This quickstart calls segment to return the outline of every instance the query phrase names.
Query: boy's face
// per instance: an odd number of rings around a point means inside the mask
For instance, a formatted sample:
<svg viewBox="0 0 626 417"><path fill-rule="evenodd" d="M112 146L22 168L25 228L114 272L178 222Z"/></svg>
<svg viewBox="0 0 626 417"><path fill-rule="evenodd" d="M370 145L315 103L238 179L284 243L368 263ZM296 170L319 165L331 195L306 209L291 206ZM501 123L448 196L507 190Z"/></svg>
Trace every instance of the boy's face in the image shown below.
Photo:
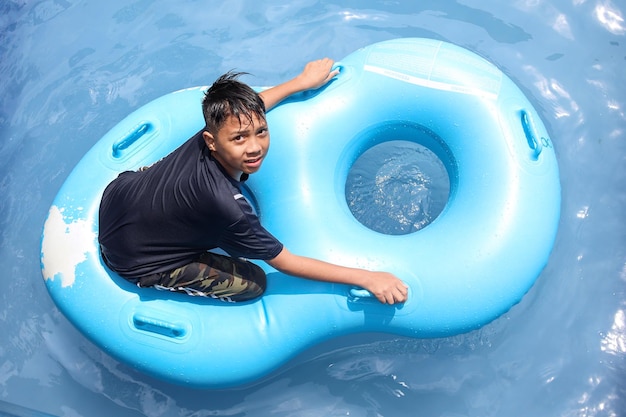
<svg viewBox="0 0 626 417"><path fill-rule="evenodd" d="M204 141L214 157L234 179L239 180L242 173L251 174L259 170L269 148L270 138L266 120L252 114L250 119L244 117L240 119L232 115L228 117L223 125L215 135L207 131L203 132Z"/></svg>

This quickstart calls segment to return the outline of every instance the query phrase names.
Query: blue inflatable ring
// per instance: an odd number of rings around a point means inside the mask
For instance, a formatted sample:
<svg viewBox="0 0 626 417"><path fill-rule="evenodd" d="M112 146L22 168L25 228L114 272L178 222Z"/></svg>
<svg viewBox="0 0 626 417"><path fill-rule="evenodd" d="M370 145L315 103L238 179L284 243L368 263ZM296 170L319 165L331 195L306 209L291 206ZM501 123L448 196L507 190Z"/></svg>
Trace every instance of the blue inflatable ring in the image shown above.
<svg viewBox="0 0 626 417"><path fill-rule="evenodd" d="M497 318L522 299L546 264L554 242L560 211L560 189L557 165L552 142L536 111L512 81L493 65L469 51L447 43L424 39L400 39L374 44L353 53L340 62L341 73L322 90L294 97L268 113L273 147L260 172L252 176L247 185L263 224L293 252L341 264L393 272L409 285L409 300L403 305L383 305L354 288L287 277L262 264L268 274L268 291L260 300L235 304L135 287L107 269L100 258L97 243L97 216L100 197L106 185L123 170L134 169L162 158L203 127L200 104L205 88L193 88L169 94L143 106L114 127L85 155L64 184L50 209L43 231L41 259L44 279L55 304L88 338L116 358L154 376L173 382L198 387L223 387L247 383L266 375L309 346L332 337L358 332L385 332L420 338L443 337L473 330ZM447 167L451 185L449 201L441 215L427 227L415 233L390 236L370 230L355 219L345 201L345 181L352 163L365 151L378 143L398 139L418 142L435 152Z"/></svg>

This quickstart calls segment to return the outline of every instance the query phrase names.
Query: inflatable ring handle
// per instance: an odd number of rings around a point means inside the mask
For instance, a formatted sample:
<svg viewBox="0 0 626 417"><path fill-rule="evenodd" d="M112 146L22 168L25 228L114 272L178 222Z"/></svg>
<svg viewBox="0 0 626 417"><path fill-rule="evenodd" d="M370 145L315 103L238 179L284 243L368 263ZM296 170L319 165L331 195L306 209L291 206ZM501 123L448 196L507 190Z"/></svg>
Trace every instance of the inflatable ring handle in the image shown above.
<svg viewBox="0 0 626 417"><path fill-rule="evenodd" d="M526 139L531 150L531 158L536 161L543 150L543 146L542 142L538 138L537 132L535 127L531 115L525 110L521 110L521 122L524 132Z"/></svg>
<svg viewBox="0 0 626 417"><path fill-rule="evenodd" d="M365 289L361 288L351 288L349 292L349 297L352 299L357 299L366 298L370 299L375 297L371 292Z"/></svg>
<svg viewBox="0 0 626 417"><path fill-rule="evenodd" d="M354 69L350 66L345 64L341 61L336 61L331 68L331 72L339 69L339 73L335 75L328 85L327 89L334 88L338 85L348 80L353 77Z"/></svg>
<svg viewBox="0 0 626 417"><path fill-rule="evenodd" d="M144 121L136 125L134 128L129 131L122 137L113 143L111 151L114 158L119 158L123 157L125 151L137 143L142 139L153 132L155 128L151 122Z"/></svg>

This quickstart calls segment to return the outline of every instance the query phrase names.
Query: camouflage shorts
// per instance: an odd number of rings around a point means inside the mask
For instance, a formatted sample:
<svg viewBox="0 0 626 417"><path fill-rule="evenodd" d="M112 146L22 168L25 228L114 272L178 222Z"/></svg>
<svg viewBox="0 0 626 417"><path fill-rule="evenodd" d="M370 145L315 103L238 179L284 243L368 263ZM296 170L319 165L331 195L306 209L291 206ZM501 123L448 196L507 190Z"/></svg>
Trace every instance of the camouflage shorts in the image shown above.
<svg viewBox="0 0 626 417"><path fill-rule="evenodd" d="M256 298L262 295L266 288L266 275L260 267L248 261L214 253L205 252L196 261L168 272L154 274L137 279L136 284L140 287L154 287L158 289L180 292L184 292L190 295L214 298L229 302L244 301Z"/></svg>

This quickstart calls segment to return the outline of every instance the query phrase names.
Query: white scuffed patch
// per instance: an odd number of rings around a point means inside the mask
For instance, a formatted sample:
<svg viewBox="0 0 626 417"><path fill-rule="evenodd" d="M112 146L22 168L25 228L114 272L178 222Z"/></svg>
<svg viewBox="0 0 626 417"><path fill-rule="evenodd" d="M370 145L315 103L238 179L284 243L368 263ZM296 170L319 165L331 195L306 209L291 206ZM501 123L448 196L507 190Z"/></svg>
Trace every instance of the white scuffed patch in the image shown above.
<svg viewBox="0 0 626 417"><path fill-rule="evenodd" d="M44 280L53 279L59 275L63 287L72 286L75 280L75 272L77 265L87 260L87 254L92 246L96 236L90 223L82 218L66 224L62 210L56 206L52 206L44 226L42 246L42 267Z"/></svg>

